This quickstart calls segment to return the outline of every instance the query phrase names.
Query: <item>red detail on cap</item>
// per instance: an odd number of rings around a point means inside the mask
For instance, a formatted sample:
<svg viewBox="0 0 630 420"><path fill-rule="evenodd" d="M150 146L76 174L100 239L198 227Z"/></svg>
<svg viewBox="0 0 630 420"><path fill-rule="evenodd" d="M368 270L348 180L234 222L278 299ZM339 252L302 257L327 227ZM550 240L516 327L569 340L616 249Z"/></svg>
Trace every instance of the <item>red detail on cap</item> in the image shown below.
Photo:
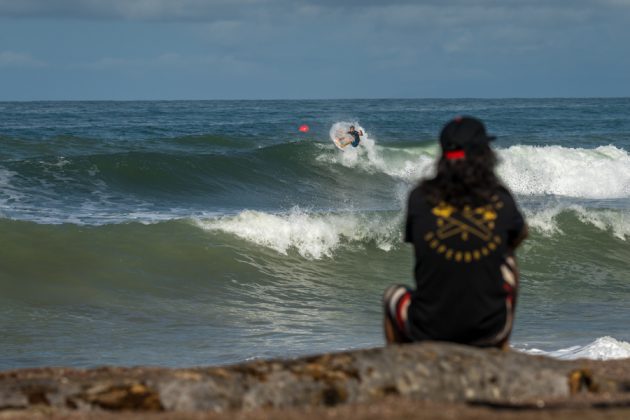
<svg viewBox="0 0 630 420"><path fill-rule="evenodd" d="M309 126L305 124L299 127L299 131L305 133L309 131Z"/></svg>
<svg viewBox="0 0 630 420"><path fill-rule="evenodd" d="M463 159L465 158L465 154L464 150L454 150L452 151L447 151L443 154L447 160L456 160Z"/></svg>

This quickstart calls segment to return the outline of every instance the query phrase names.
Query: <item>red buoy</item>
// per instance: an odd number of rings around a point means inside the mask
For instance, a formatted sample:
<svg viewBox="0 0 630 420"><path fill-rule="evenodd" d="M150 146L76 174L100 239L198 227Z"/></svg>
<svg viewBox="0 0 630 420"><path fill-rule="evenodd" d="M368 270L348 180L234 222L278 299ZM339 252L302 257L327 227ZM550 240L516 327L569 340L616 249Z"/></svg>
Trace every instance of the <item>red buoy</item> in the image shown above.
<svg viewBox="0 0 630 420"><path fill-rule="evenodd" d="M305 133L309 131L309 126L305 124L304 124L299 127L299 131Z"/></svg>

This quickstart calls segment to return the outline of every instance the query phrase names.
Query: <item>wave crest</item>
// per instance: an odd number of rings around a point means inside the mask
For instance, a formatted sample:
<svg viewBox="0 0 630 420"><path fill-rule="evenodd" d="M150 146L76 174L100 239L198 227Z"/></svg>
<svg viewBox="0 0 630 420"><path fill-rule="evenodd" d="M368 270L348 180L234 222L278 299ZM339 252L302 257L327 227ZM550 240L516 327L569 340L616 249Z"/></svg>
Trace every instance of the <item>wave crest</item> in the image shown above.
<svg viewBox="0 0 630 420"><path fill-rule="evenodd" d="M283 254L287 254L291 248L307 259L320 259L324 257L332 257L334 251L345 243L357 243L373 242L380 250L389 251L400 241L400 215L370 217L369 215L353 213L334 214L330 213L310 214L295 206L289 213L275 214L258 211L247 210L233 216L225 216L208 220L196 220L194 224L207 231L218 231L232 234L240 238Z"/></svg>
<svg viewBox="0 0 630 420"><path fill-rule="evenodd" d="M630 197L630 155L624 150L611 145L598 147L594 149L568 148L557 146L547 146L541 147L517 145L499 151L502 162L499 168L499 173L508 186L517 194L526 195L543 195L550 194L562 196L596 199Z"/></svg>
<svg viewBox="0 0 630 420"><path fill-rule="evenodd" d="M586 359L605 360L630 358L630 343L618 340L609 336L605 336L597 339L591 343L583 346L574 346L553 351L544 351L536 348L530 349L520 349L528 354L543 355L566 360L572 360L586 358Z"/></svg>
<svg viewBox="0 0 630 420"><path fill-rule="evenodd" d="M536 211L524 209L529 226L548 237L564 233L560 227L558 219L563 214L571 213L583 224L590 225L602 231L606 231L611 232L614 237L623 240L630 238L630 214L624 211L603 209L587 209L579 205L570 205L566 206L558 206Z"/></svg>
<svg viewBox="0 0 630 420"><path fill-rule="evenodd" d="M286 255L293 250L303 257L309 259L331 258L343 246L348 246L354 249L361 248L370 243L386 252L397 249L402 242L402 229L404 212L371 212L357 213L349 211L345 213L309 213L297 206L285 213L273 213L251 210L246 210L234 215L227 215L208 218L193 218L193 224L208 232L221 232L229 234L251 243ZM609 210L588 210L578 206L572 206L568 208L556 208L534 213L527 211L529 225L546 237L559 235L564 237L564 233L558 225L557 217L563 214L573 214L579 223L589 224L603 231L610 231L616 237L623 240L630 237L630 222L626 213Z"/></svg>
<svg viewBox="0 0 630 420"><path fill-rule="evenodd" d="M596 199L613 199L630 197L630 153L613 145L601 146L593 149L569 148L555 145L551 146L536 146L516 145L496 150L500 158L498 173L509 188L517 194L527 196L553 195L577 198ZM316 160L333 164L337 164L371 173L380 173L409 182L414 182L434 174L435 160L439 153L439 148L436 143L410 148L400 148L377 145L367 132L359 148L346 150L342 153L319 155ZM338 125L351 123L336 123L331 129L331 137Z"/></svg>

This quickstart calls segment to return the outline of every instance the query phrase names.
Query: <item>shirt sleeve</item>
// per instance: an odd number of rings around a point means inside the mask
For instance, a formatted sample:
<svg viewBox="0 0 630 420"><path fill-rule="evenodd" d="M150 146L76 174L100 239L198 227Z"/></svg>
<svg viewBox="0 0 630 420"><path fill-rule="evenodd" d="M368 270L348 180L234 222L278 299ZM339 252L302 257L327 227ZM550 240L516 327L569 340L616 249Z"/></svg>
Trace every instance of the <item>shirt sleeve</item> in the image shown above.
<svg viewBox="0 0 630 420"><path fill-rule="evenodd" d="M510 245L514 244L516 240L520 237L525 227L525 222L524 218L517 205L510 193L506 191L509 202L509 208L510 212L507 229L508 243Z"/></svg>
<svg viewBox="0 0 630 420"><path fill-rule="evenodd" d="M412 218L411 216L408 212L407 214L404 241L409 243L413 242L413 238L412 231L413 231L412 224Z"/></svg>
<svg viewBox="0 0 630 420"><path fill-rule="evenodd" d="M410 194L408 200L406 218L405 232L404 241L411 243L413 242L413 220L414 216L418 211L417 206L418 194L417 190L413 190Z"/></svg>

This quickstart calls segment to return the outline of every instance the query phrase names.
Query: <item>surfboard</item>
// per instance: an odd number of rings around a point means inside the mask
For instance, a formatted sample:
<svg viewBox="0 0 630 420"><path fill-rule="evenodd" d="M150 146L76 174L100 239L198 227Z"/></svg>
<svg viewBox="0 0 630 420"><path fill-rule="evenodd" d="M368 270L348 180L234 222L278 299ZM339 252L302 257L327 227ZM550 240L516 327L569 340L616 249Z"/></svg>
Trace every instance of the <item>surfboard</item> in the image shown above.
<svg viewBox="0 0 630 420"><path fill-rule="evenodd" d="M339 142L342 140L345 141L349 140L353 140L352 136L350 136L347 132L347 130L337 130L333 139L332 140L336 147L343 151L351 144L349 143L345 144L347 145L343 145Z"/></svg>

